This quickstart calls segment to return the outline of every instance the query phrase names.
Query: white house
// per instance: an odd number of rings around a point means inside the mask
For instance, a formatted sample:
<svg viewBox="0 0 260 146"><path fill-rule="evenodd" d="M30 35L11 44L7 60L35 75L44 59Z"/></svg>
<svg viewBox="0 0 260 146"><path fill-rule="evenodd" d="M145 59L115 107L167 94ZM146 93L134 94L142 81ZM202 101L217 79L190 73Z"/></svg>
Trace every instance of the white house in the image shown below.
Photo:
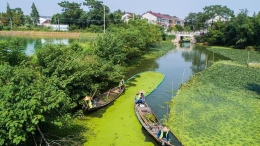
<svg viewBox="0 0 260 146"><path fill-rule="evenodd" d="M211 19L210 19L206 22L209 24L216 22L225 22L230 20L230 18L224 18L220 16L216 16L215 18Z"/></svg>
<svg viewBox="0 0 260 146"><path fill-rule="evenodd" d="M128 12L124 14L121 18L121 20L125 21L123 22L127 22L131 19L134 19L134 15L136 14Z"/></svg>
<svg viewBox="0 0 260 146"><path fill-rule="evenodd" d="M169 28L169 27L174 25L174 23L173 18L169 15L165 14L157 13L150 11L149 11L145 13L140 17L143 19L147 19L147 21L151 23L160 25L164 27L165 29Z"/></svg>
<svg viewBox="0 0 260 146"><path fill-rule="evenodd" d="M174 23L174 25L179 25L184 26L184 20L183 20L179 18L175 17L174 19L173 17Z"/></svg>
<svg viewBox="0 0 260 146"><path fill-rule="evenodd" d="M41 26L45 27L49 27L53 30L68 31L69 29L69 25L63 24L51 24L51 17L41 17L40 16L38 25Z"/></svg>

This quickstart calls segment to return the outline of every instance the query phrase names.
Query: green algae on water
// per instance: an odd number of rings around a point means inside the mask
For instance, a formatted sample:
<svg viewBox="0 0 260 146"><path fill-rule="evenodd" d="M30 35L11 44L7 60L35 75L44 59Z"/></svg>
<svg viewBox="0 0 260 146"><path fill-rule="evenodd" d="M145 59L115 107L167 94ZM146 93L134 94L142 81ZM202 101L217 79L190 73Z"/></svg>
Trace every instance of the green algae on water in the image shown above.
<svg viewBox="0 0 260 146"><path fill-rule="evenodd" d="M134 98L136 93L141 90L146 91L145 96L147 96L164 80L164 75L160 73L156 72L143 72L133 77L126 81L126 90L117 100L107 107L84 117L84 120L79 120L78 123L87 127L88 130L83 134L87 142L83 145L88 146L100 145L111 146L146 146L154 146L154 140L148 138L144 135L142 126L139 122L135 114L134 109Z"/></svg>

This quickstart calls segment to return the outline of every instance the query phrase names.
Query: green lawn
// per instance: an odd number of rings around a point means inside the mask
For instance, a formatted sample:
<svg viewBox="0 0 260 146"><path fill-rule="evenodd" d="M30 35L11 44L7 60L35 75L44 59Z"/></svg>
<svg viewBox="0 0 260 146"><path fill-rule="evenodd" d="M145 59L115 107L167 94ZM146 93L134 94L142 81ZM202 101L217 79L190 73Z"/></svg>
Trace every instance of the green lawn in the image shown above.
<svg viewBox="0 0 260 146"><path fill-rule="evenodd" d="M230 61L222 61L214 64L206 70L193 76L188 82L181 87L171 104L171 108L169 124L171 128L181 142L186 146L205 146L212 145L216 146L231 145L237 146L248 145L260 145L260 89L260 70L258 69L249 68L236 62Z"/></svg>

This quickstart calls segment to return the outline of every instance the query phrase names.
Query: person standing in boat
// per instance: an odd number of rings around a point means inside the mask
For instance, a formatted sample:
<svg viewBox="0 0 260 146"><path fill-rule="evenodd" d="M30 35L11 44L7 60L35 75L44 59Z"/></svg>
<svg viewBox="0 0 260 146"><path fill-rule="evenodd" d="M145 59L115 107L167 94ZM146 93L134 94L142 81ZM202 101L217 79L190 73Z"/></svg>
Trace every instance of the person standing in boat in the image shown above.
<svg viewBox="0 0 260 146"><path fill-rule="evenodd" d="M120 89L123 90L124 86L125 87L124 83L125 85L124 79L122 79L119 84Z"/></svg>
<svg viewBox="0 0 260 146"><path fill-rule="evenodd" d="M145 99L144 92L145 94L144 90L141 90L140 93L140 99L144 101L142 102L145 102Z"/></svg>
<svg viewBox="0 0 260 146"><path fill-rule="evenodd" d="M86 109L89 109L93 107L91 99L91 97L87 96L83 99L86 103Z"/></svg>
<svg viewBox="0 0 260 146"><path fill-rule="evenodd" d="M162 141L162 145L165 145L165 141L169 146L170 144L169 129L165 126L160 130L159 130L157 134L157 138Z"/></svg>

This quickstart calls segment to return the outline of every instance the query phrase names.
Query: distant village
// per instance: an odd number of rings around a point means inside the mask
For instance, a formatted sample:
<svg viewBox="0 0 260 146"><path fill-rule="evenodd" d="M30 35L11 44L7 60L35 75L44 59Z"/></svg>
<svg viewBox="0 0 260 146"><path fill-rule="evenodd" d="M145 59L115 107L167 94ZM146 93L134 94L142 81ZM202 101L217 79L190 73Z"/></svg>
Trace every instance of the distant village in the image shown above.
<svg viewBox="0 0 260 146"><path fill-rule="evenodd" d="M127 23L128 23L128 21L132 19L133 20L138 18L142 19L146 19L149 23L156 24L162 26L165 30L172 26L179 25L184 26L184 20L181 19L175 16L171 16L168 14L162 14L159 12L154 12L150 10L145 13L141 15L137 15L133 13L129 12L126 12L123 16L122 14L121 20ZM65 24L51 24L51 17L45 16L40 16L39 22L38 26L50 27L54 30L57 30L66 31L69 29L69 25Z"/></svg>

